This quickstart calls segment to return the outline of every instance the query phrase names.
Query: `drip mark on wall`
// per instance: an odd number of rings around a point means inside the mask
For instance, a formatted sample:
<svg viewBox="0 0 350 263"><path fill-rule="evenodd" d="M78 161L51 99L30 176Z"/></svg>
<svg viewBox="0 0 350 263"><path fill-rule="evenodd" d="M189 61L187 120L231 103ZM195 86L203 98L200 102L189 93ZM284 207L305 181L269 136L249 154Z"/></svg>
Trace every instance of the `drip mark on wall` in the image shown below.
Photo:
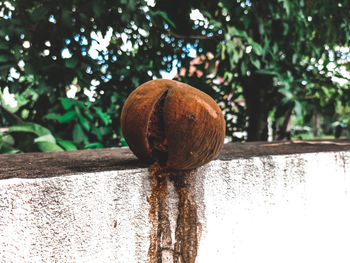
<svg viewBox="0 0 350 263"><path fill-rule="evenodd" d="M150 240L150 245L148 253L150 263L163 263L167 262L178 263L194 263L197 255L200 232L201 227L198 221L197 208L191 183L190 177L194 175L193 172L170 171L165 168L157 166L150 167L151 177L150 176L152 192L148 199L150 205L149 218L151 223ZM177 214L175 230L174 236L176 240L172 240L171 226L169 216L168 197L169 199L168 186L169 182L173 183L178 200L177 211L172 211L178 213L170 213L170 215Z"/></svg>

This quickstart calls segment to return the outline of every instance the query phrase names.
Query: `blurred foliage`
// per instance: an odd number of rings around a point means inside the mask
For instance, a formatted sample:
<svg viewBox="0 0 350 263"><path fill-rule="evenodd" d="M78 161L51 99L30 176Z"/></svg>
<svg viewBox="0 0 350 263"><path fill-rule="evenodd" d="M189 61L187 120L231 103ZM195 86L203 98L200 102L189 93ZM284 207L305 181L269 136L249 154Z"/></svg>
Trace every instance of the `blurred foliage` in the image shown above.
<svg viewBox="0 0 350 263"><path fill-rule="evenodd" d="M225 79L217 85L218 93L213 97L221 99L219 94L230 98L224 102L223 108L230 114L225 117L236 116L234 125L228 124L228 136L245 128L248 133L247 140L266 140L268 136L268 117L272 121L273 139L287 139L287 124L293 115L296 119L295 124L301 122L307 126L312 126L310 120L313 115L318 114L324 116L323 121L332 122L336 121L340 113L337 109L337 103L349 108L350 96L349 77L343 74L350 71L350 55L349 51L350 31L350 3L346 1L289 1L285 0L271 1L230 1L218 0L211 3L194 6L199 9L205 18L205 22L195 24L202 34L207 35L207 40L198 40L198 51L204 54L209 51L216 57L208 61L209 65L203 75L208 77L203 81L215 83L220 76ZM238 105L243 98L245 106L242 110ZM248 125L244 126L244 118L241 114L246 114ZM213 75L213 71L211 65L219 63Z"/></svg>
<svg viewBox="0 0 350 263"><path fill-rule="evenodd" d="M160 32L150 38L151 24L154 20L161 24L166 20L166 13L148 10L144 1L112 1L107 0L97 2L75 1L23 1L6 1L0 3L0 9L3 17L0 21L0 98L3 98L4 88L8 87L18 103L17 107L12 108L2 102L0 111L0 128L18 124L19 120L45 126L61 139L77 148L95 148L126 145L120 131L119 119L121 106L130 92L140 84L155 77L160 77L159 70L169 67L162 60L164 52L158 55L159 46L154 46L160 37ZM92 44L97 41L96 34L105 37L111 29L113 33L106 51L96 49L97 57L93 58L88 54ZM77 91L74 98L67 98L67 92L73 88ZM85 94L92 90L93 95L89 97ZM130 43L131 48L125 48L126 42ZM23 146L23 151L33 150ZM174 48L168 48L168 53ZM18 117L13 119L14 114Z"/></svg>
<svg viewBox="0 0 350 263"><path fill-rule="evenodd" d="M314 116L318 114L326 126L323 133L328 134L338 127L347 128L349 124L350 91L348 80L342 72L349 71L350 5L348 1L279 0L265 1L218 0L208 1L182 0L175 1L157 0L149 6L145 0L57 1L52 0L38 1L34 0L22 1L9 0L0 2L0 127L9 127L1 130L1 152L95 148L126 145L120 130L120 112L127 95L139 85L153 78L159 78L162 70L171 71L174 60L181 69L177 78L204 91L213 97L223 109L227 123L227 136L234 140L267 140L268 118L272 121L273 138L278 139L288 138L287 125L293 117L295 125L302 127L311 127ZM4 104L3 97L6 88L14 94L18 105L14 107ZM105 49L93 50L101 36L110 39ZM44 134L35 132L39 127L46 127ZM191 53L193 49L200 61L195 62ZM76 90L75 96L67 97L67 92ZM189 18L192 13L201 14L194 19ZM336 78L346 83L340 85ZM95 52L95 57L90 57L91 52Z"/></svg>
<svg viewBox="0 0 350 263"><path fill-rule="evenodd" d="M0 132L0 153L16 153L20 152L41 151L47 152L50 151L57 151L70 150L68 143L69 144L76 149L70 142L66 142L54 137L49 130L42 126L34 123L26 122L22 122L16 125L12 125L11 127Z"/></svg>

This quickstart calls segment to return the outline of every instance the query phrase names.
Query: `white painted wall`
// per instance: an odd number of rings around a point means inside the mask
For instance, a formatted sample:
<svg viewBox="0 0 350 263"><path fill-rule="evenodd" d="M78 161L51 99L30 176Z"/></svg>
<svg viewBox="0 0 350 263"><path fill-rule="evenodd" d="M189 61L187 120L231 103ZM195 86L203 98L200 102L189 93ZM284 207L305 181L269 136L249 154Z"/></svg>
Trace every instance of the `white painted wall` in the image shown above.
<svg viewBox="0 0 350 263"><path fill-rule="evenodd" d="M225 161L216 160L201 168L192 177L199 218L202 228L198 253L196 262L224 262L247 263L266 262L271 263L350 262L350 152L329 152L258 157ZM148 169L124 170L33 179L20 179L16 178L0 180L0 263L15 262L91 262L116 263L148 262L147 254L149 245L150 223L148 217L149 205L146 199L151 193ZM168 208L172 232L175 231L177 212L177 197L173 185L169 183Z"/></svg>

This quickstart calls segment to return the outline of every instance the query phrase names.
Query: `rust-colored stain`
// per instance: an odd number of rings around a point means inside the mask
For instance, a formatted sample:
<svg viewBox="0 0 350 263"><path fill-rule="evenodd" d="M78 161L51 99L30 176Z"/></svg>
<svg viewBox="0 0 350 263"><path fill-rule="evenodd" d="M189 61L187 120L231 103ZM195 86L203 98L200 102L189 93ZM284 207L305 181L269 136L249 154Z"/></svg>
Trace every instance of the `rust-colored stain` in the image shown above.
<svg viewBox="0 0 350 263"><path fill-rule="evenodd" d="M189 178L192 172L176 171L170 171L157 165L150 167L152 192L148 199L150 206L149 217L152 225L150 235L150 245L148 253L150 263L194 263L196 259L199 240L199 235L200 225L198 221L197 208ZM175 231L175 240L172 239L167 200L168 194L168 182L173 183L178 199L178 210Z"/></svg>

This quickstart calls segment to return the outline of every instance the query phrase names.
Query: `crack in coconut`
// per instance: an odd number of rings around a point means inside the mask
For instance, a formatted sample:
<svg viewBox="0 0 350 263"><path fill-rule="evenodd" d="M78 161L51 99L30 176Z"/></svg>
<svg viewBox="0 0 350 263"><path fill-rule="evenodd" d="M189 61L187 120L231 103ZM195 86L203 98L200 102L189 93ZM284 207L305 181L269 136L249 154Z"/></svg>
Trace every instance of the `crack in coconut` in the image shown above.
<svg viewBox="0 0 350 263"><path fill-rule="evenodd" d="M165 131L165 127L163 113L165 99L167 95L168 91L165 91L159 99L154 108L149 121L148 125L148 129L147 138L152 157L154 159L158 162L160 166L165 166L168 159L168 150L167 139Z"/></svg>

